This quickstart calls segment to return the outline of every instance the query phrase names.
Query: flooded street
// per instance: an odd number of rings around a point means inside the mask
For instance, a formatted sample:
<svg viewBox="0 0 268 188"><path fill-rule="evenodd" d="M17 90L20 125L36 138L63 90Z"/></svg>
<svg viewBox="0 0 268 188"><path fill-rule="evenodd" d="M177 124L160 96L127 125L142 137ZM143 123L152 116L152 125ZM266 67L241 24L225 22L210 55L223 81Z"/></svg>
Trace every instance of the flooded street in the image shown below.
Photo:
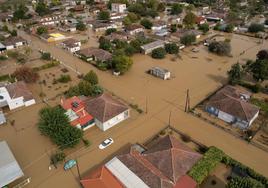
<svg viewBox="0 0 268 188"><path fill-rule="evenodd" d="M163 128L168 125L170 111L171 117L170 121L172 126L189 135L193 138L208 146L216 146L220 148L229 155L254 169L258 172L268 176L268 168L260 161L267 161L268 157L267 153L242 141L237 139L231 135L200 120L189 114L184 113L184 108L187 88L190 92L190 104L192 106L198 103L208 95L226 82L226 73L235 62L243 62L247 59L255 59L256 54L260 49L268 48L268 42L266 41L262 44L258 44L259 40L243 36L235 35L231 36L232 53L233 57L221 57L207 52L207 48L202 45L198 46L199 52L195 53L191 52L192 47L187 48L180 52L180 57L174 60L174 56L168 55L164 60L156 60L147 55L138 54L133 56L134 64L130 71L124 75L119 77L114 76L109 72L100 71L96 69L91 65L86 63L52 44L48 44L34 37L28 35L20 31L20 35L25 38L32 41L32 46L49 52L65 64L73 68L77 67L78 71L82 73L86 73L90 70L94 70L98 75L102 86L129 103L136 104L145 111L147 106L147 113L140 115L134 113L130 119L105 132L93 128L85 132L87 138L91 141L92 145L88 148L82 147L70 157L75 158L79 161L81 174L85 175L91 168L105 160L107 156L112 157L112 154L123 146L139 142L145 141ZM8 140L11 147L18 161L24 170L25 174L33 179L27 187L40 187L44 188L51 187L59 187L72 188L79 187L77 170L74 168L70 171L66 172L61 168L48 171L49 159L53 146L47 137L40 136L40 133L35 125L38 118L38 111L44 104L42 104L27 108L23 112L11 114L10 117L16 119L16 128L22 126L21 132L14 131L14 127L8 126L1 128L0 134L0 138ZM145 73L146 71L154 66L157 66L168 69L172 75L172 79L164 81ZM112 137L115 142L112 146L104 150L98 150L98 144L107 137ZM29 115L29 121L26 119Z"/></svg>

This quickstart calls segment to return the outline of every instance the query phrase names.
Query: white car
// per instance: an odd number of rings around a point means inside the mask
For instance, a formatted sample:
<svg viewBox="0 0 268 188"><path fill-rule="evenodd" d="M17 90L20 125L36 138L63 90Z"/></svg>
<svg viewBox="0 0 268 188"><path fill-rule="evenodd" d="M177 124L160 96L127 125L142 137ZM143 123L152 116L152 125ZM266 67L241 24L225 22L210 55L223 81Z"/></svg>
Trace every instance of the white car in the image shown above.
<svg viewBox="0 0 268 188"><path fill-rule="evenodd" d="M113 143L114 143L113 139L111 138L109 138L105 140L99 145L99 149L104 149Z"/></svg>

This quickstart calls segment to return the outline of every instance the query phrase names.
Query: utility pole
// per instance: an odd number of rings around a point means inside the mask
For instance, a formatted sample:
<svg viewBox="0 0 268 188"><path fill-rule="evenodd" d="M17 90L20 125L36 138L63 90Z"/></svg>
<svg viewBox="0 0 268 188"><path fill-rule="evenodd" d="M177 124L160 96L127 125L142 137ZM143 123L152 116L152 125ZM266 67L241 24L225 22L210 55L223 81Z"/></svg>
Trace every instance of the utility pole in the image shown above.
<svg viewBox="0 0 268 188"><path fill-rule="evenodd" d="M171 112L173 111L170 110L168 123L168 127L172 126L171 125Z"/></svg>
<svg viewBox="0 0 268 188"><path fill-rule="evenodd" d="M76 166L78 174L79 180L81 180L80 170L79 167L78 160L76 158Z"/></svg>
<svg viewBox="0 0 268 188"><path fill-rule="evenodd" d="M185 106L185 112L189 112L190 110L190 100L189 89L187 89L186 101Z"/></svg>
<svg viewBox="0 0 268 188"><path fill-rule="evenodd" d="M146 108L145 111L147 115L148 112L148 97L146 95Z"/></svg>

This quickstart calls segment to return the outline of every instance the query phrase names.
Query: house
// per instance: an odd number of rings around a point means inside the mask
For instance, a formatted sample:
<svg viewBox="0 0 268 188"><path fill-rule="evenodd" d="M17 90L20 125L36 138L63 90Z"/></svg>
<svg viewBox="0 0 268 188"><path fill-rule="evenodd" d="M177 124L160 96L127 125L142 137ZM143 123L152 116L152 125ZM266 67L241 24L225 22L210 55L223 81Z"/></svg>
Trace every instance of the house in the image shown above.
<svg viewBox="0 0 268 188"><path fill-rule="evenodd" d="M144 54L148 54L150 53L155 49L160 48L165 46L165 41L159 40L152 42L141 46L141 48Z"/></svg>
<svg viewBox="0 0 268 188"><path fill-rule="evenodd" d="M111 42L115 40L117 40L129 42L134 38L132 37L125 32L118 31L116 32L112 32L110 35L104 36L105 39L110 41Z"/></svg>
<svg viewBox="0 0 268 188"><path fill-rule="evenodd" d="M18 163L15 158L6 141L1 141L0 144L0 154L1 152L0 159L0 187L4 187L18 179L25 175L24 174Z"/></svg>
<svg viewBox="0 0 268 188"><path fill-rule="evenodd" d="M79 51L81 46L81 42L78 40L71 38L69 39L68 39L62 42L61 45L62 45L64 49L66 49L72 53Z"/></svg>
<svg viewBox="0 0 268 188"><path fill-rule="evenodd" d="M196 39L199 39L200 38L202 33L196 30L186 30L182 29L180 30L179 30L171 34L171 38L176 40L180 41L180 38L187 35L195 35Z"/></svg>
<svg viewBox="0 0 268 188"><path fill-rule="evenodd" d="M102 49L91 47L89 48L83 49L77 52L77 54L78 56L86 61L99 61L104 62L108 61L112 59L112 54L109 52Z"/></svg>
<svg viewBox="0 0 268 188"><path fill-rule="evenodd" d="M93 172L88 176L81 180L80 183L82 184L83 188L124 188L124 187L118 179L104 166L102 166Z"/></svg>
<svg viewBox="0 0 268 188"><path fill-rule="evenodd" d="M27 87L25 83L26 82L21 81L6 85L0 87L0 107L3 107L8 106L10 110L16 109L16 108L24 106L28 106L32 105L36 103L31 92Z"/></svg>
<svg viewBox="0 0 268 188"><path fill-rule="evenodd" d="M2 110L0 108L0 125L6 123L6 119L4 114Z"/></svg>
<svg viewBox="0 0 268 188"><path fill-rule="evenodd" d="M223 22L224 20L223 19L223 15L215 13L210 13L212 14L205 15L206 20L208 21L219 22Z"/></svg>
<svg viewBox="0 0 268 188"><path fill-rule="evenodd" d="M6 51L6 46L0 42L0 54L5 51Z"/></svg>
<svg viewBox="0 0 268 188"><path fill-rule="evenodd" d="M42 17L39 19L38 18L39 23L41 23L43 25L56 25L62 23L67 23L67 19L63 17L59 14L55 14L53 15Z"/></svg>
<svg viewBox="0 0 268 188"><path fill-rule="evenodd" d="M128 107L126 105L119 101L115 99L110 95L106 93L105 93L95 98L85 100L85 107L86 111L94 117L96 125L103 131L105 131L130 117L130 111Z"/></svg>
<svg viewBox="0 0 268 188"><path fill-rule="evenodd" d="M111 13L110 16L110 20L113 20L122 19L128 15L125 13Z"/></svg>
<svg viewBox="0 0 268 188"><path fill-rule="evenodd" d="M148 148L145 148L141 145L136 144L132 146L127 153L115 157L111 160L101 167L102 171L107 170L110 174L111 182L115 177L117 180L116 188L121 186L131 188L196 188L197 184L187 173L202 156L184 144L179 141L174 137L169 135L161 139L156 143ZM98 176L91 177L82 179L81 182L84 188L88 188L85 183L93 182L96 180L100 181L98 177L105 177L98 174L97 172ZM100 184L89 184L93 187L101 187Z"/></svg>
<svg viewBox="0 0 268 188"><path fill-rule="evenodd" d="M209 113L228 123L232 124L232 125L241 129L245 129L249 127L258 116L259 112L259 108L258 107L254 105L249 103L248 101L251 95L251 93L247 91L231 86L228 85L223 88L216 93L216 94L212 96L206 104L205 106L205 110Z"/></svg>
<svg viewBox="0 0 268 188"><path fill-rule="evenodd" d="M150 29L154 32L159 31L167 28L167 23L166 22L161 20L156 20L158 21L154 21L153 24L152 28Z"/></svg>
<svg viewBox="0 0 268 188"><path fill-rule="evenodd" d="M73 126L83 130L84 131L94 126L95 124L94 119L85 109L85 105L83 101L78 97L75 96L68 99L63 100L62 98L61 101L61 107L65 110L66 110L65 114L67 115L70 121L70 124Z"/></svg>
<svg viewBox="0 0 268 188"><path fill-rule="evenodd" d="M123 13L126 11L126 4L118 3L112 3L111 6L111 10L112 12Z"/></svg>
<svg viewBox="0 0 268 188"><path fill-rule="evenodd" d="M115 29L119 27L115 24L111 22L109 23L98 22L94 22L92 25L94 31L97 32L104 32L108 29L115 28Z"/></svg>
<svg viewBox="0 0 268 188"><path fill-rule="evenodd" d="M206 18L203 16L198 16L196 19L196 24L201 25L206 23Z"/></svg>
<svg viewBox="0 0 268 188"><path fill-rule="evenodd" d="M153 75L160 78L164 80L170 79L171 73L166 69L165 69L158 67L154 67L149 70L149 74Z"/></svg>
<svg viewBox="0 0 268 188"><path fill-rule="evenodd" d="M60 31L67 32L75 32L76 30L76 25L72 24L66 24L64 25L63 25L58 28Z"/></svg>
<svg viewBox="0 0 268 188"><path fill-rule="evenodd" d="M13 36L6 38L2 43L6 48L6 50L9 50L17 48L21 46L27 45L27 40L26 40L19 36Z"/></svg>
<svg viewBox="0 0 268 188"><path fill-rule="evenodd" d="M125 30L127 31L125 32L127 32L131 35L135 35L141 33L145 32L144 31L144 27L142 25L138 24L132 24L128 26L127 26Z"/></svg>

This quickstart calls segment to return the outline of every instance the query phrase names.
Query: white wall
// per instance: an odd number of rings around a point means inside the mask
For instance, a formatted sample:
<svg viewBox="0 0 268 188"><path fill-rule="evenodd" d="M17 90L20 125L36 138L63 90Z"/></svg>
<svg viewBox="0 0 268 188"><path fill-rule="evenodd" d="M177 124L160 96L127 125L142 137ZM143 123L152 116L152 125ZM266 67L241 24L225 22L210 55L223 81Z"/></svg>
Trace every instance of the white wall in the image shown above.
<svg viewBox="0 0 268 188"><path fill-rule="evenodd" d="M24 104L23 97L18 97L20 98L11 99L13 100L8 101L8 103L10 110L12 110L16 108L24 106Z"/></svg>
<svg viewBox="0 0 268 188"><path fill-rule="evenodd" d="M231 115L221 111L219 111L218 118L223 120L224 121L228 123L230 123L234 121L234 117Z"/></svg>
<svg viewBox="0 0 268 188"><path fill-rule="evenodd" d="M35 99L31 99L33 100L25 101L24 104L25 106L29 106L35 104L36 103Z"/></svg>
<svg viewBox="0 0 268 188"><path fill-rule="evenodd" d="M96 125L102 130L105 131L112 127L128 118L130 116L129 111L130 110L126 110L126 111L122 113L107 121L103 123L96 119L95 120ZM125 116L125 112L128 112L128 116L126 118Z"/></svg>

